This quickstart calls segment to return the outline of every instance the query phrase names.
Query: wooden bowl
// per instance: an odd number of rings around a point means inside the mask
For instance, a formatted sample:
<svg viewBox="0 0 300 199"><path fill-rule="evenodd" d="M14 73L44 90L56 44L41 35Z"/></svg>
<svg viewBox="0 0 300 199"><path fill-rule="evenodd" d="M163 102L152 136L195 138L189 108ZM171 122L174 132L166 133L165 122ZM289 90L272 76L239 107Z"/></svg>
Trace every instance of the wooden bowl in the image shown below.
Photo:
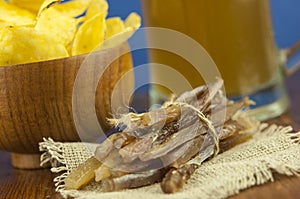
<svg viewBox="0 0 300 199"><path fill-rule="evenodd" d="M89 64L93 64L95 70L105 67L115 57L119 57L113 61L105 71L97 86L96 99L96 104L97 116L103 129L109 129L110 127L106 122L106 118L111 116L111 110L110 105L112 92L117 82L124 74L132 69L132 61L128 45L125 43L117 47L93 53L89 55L83 55L48 61L34 63L0 67L0 150L4 150L12 152L12 165L18 168L35 168L39 167L39 153L38 144L44 138L50 137L57 141L80 141L74 122L72 107L72 96L75 79L80 68L83 62L89 57ZM130 93L133 89L133 78L132 81L123 83L122 88L127 88L122 91ZM122 94L118 99L123 103L125 95Z"/></svg>

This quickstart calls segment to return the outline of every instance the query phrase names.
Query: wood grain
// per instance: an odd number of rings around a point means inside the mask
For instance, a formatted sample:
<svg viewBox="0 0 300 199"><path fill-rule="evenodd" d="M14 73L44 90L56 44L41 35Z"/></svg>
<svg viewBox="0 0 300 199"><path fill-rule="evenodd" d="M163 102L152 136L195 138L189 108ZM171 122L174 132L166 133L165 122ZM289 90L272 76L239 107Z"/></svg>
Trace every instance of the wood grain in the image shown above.
<svg viewBox="0 0 300 199"><path fill-rule="evenodd" d="M111 95L117 82L122 76L125 73L132 69L131 55L127 52L129 48L127 43L118 47L98 52L88 55L83 55L57 60L12 66L0 67L0 149L18 153L38 153L38 143L45 137L50 137L56 140L63 141L78 141L79 137L75 128L72 109L72 100L73 88L76 76L80 67L87 59L95 71L102 70L107 63L111 63L104 73L97 88L96 97L96 106L99 119L104 129L108 129L106 122L106 118L111 116L110 104L111 100ZM132 83L126 84L128 90L133 90L133 78ZM122 95L118 100L123 101ZM116 57L120 57L115 60L111 60ZM88 78L96 78L92 76Z"/></svg>
<svg viewBox="0 0 300 199"><path fill-rule="evenodd" d="M50 171L45 169L43 170L20 170L9 168L7 168L12 166L7 165L7 161L5 165L1 164L1 168L2 172L0 172L1 177L0 184L0 199L21 199L19 198L28 199L35 199L58 198L63 198L59 194L55 193L54 184L52 180L53 176ZM1 156L4 154L8 156L8 152L7 154L0 152ZM6 173L3 172L3 168L6 168Z"/></svg>

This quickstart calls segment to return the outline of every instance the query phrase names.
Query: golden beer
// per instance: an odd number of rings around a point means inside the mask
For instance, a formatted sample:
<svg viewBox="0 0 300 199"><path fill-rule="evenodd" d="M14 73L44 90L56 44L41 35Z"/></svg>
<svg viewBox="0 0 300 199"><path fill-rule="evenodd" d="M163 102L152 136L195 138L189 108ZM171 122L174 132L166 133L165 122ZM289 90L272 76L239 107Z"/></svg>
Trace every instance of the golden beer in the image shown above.
<svg viewBox="0 0 300 199"><path fill-rule="evenodd" d="M274 42L270 14L269 4L268 0L167 0L143 0L144 13L145 24L148 26L163 27L172 29L188 35L201 44L208 52L218 67L225 81L226 93L230 96L238 96L252 93L258 88L268 84L278 73L277 66L278 64L276 47ZM173 67L184 75L190 82L192 86L197 86L203 83L200 76L195 77L195 72L188 62L181 58L169 52L158 50L150 50L150 59L155 62L164 64ZM165 76L166 74L154 74L156 76Z"/></svg>
<svg viewBox="0 0 300 199"><path fill-rule="evenodd" d="M271 115L261 117L261 119L270 118L282 113L286 109L288 104L282 80L280 68L279 54L274 40L269 0L142 0L145 25L153 27L162 27L178 31L191 37L204 47L216 64L224 80L227 97L238 97L247 95L251 95L266 89L268 94L271 93L271 97L263 97L269 99L261 105L270 105L266 113ZM204 83L199 73L184 58L167 51L152 49L149 52L150 61L156 63L164 64L175 69L184 76L188 80L192 87L198 86ZM151 75L153 80L165 78L172 78L167 75L150 68ZM168 93L167 89L159 86L154 86L153 89L164 94ZM180 88L180 83L174 80L174 84L177 84ZM154 38L148 35L149 42Z"/></svg>

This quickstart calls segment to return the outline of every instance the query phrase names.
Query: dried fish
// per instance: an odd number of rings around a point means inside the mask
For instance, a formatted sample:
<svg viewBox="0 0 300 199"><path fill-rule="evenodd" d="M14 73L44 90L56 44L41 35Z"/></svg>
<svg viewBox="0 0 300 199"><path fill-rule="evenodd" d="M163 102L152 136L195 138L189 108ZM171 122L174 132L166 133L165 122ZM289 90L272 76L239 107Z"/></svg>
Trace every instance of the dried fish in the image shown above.
<svg viewBox="0 0 300 199"><path fill-rule="evenodd" d="M192 154L198 151L200 147L199 148L199 143L195 142L195 145L191 145L191 149L190 149L184 154L188 156L188 157L181 156L176 162L175 165L173 162L172 168L165 176L161 183L161 187L164 193L174 193L180 191L183 187L184 185L191 176L195 171L198 168L199 164L191 163L185 163L193 157L193 155ZM238 134L238 133L234 136L230 136L220 142L220 152L223 152L230 149L231 148L248 140L251 138L251 134Z"/></svg>
<svg viewBox="0 0 300 199"><path fill-rule="evenodd" d="M113 144L116 149L119 149L133 142L136 138L133 136L131 136L126 133L118 133L117 137L113 140Z"/></svg>
<svg viewBox="0 0 300 199"><path fill-rule="evenodd" d="M111 171L109 167L103 164L100 167L95 170L95 181L98 182L102 180L111 176Z"/></svg>
<svg viewBox="0 0 300 199"><path fill-rule="evenodd" d="M233 136L230 136L226 138L220 142L220 153L221 153L230 149L233 147L238 145L247 141L252 137L251 134L247 133L239 134L241 133L237 133Z"/></svg>
<svg viewBox="0 0 300 199"><path fill-rule="evenodd" d="M177 168L181 165L184 164L194 157L198 154L204 139L204 137L203 136L199 136L194 139L189 141L185 143L179 147L175 149L166 155L160 158L163 164L163 165L171 167Z"/></svg>
<svg viewBox="0 0 300 199"><path fill-rule="evenodd" d="M95 158L99 160L100 161L101 161L109 155L109 154L113 149L113 142L116 137L117 137L118 133L111 135L110 137L105 140L99 145L97 147L95 151Z"/></svg>
<svg viewBox="0 0 300 199"><path fill-rule="evenodd" d="M128 126L124 131L134 136L139 137L145 136L146 133L148 136L133 143L120 150L120 153L126 162L132 161L142 154L152 146L153 147L163 143L170 134L174 133L179 130L184 128L192 124L198 120L198 116L189 108L187 108L179 103L177 102L187 101L193 104L199 103L197 100L200 95L201 97L200 99L206 101L202 105L203 109L211 99L218 93L218 89L222 86L222 81L220 80L213 84L207 86L203 86L201 89L195 90L197 92L188 92L182 95L183 97L177 99L175 103L166 103L162 109L156 110L148 113L136 115L132 114L129 114L123 118L123 122ZM168 113L167 117L162 117L162 110ZM155 116L155 114L157 119L151 120L150 115ZM179 121L173 121L179 119L179 115L183 115ZM160 124L162 121L167 124L164 126ZM192 96L199 96L196 99ZM131 133L130 130L135 130ZM127 120L129 116L131 119ZM176 148L179 145L175 145Z"/></svg>
<svg viewBox="0 0 300 199"><path fill-rule="evenodd" d="M177 132L176 134L171 135L167 142L164 142L163 144L155 146L147 151L147 152L139 156L140 159L144 161L148 161L148 160L157 158L163 156L167 154L174 149L188 141L195 138L196 136L201 134L202 132L199 130L204 128L201 128L197 122L189 127Z"/></svg>
<svg viewBox="0 0 300 199"><path fill-rule="evenodd" d="M215 99L214 98L217 93L219 93L223 85L223 80L219 79L217 79L217 81L212 83L206 84L208 85L201 86L190 91L185 92L178 97L175 101L176 102L182 102L188 104L197 108L202 111L208 104L215 101ZM223 98L227 98L223 95L222 94Z"/></svg>
<svg viewBox="0 0 300 199"><path fill-rule="evenodd" d="M124 115L117 119L111 120L115 125L125 127L121 132L112 135L97 147L95 154L95 158L101 160L101 164L95 170L95 180L101 184L104 191L115 191L123 189L145 186L157 182L161 182L161 187L165 193L173 193L181 190L183 186L201 163L219 152L219 144L222 151L248 139L249 135L242 135L238 132L246 131L258 124L251 120L245 119L240 110L252 104L252 101L247 98L241 100L237 102L231 102L225 97L221 89L223 85L223 81L219 79L216 82L205 85L183 94L176 99L166 103L159 109L140 114L132 113ZM190 160L195 157L197 161L191 162Z"/></svg>
<svg viewBox="0 0 300 199"><path fill-rule="evenodd" d="M110 153L114 148L119 149L135 141L136 138L127 134L123 132L119 132L112 135L105 140L99 145L97 147L95 151L95 159L96 157L99 161L103 161Z"/></svg>
<svg viewBox="0 0 300 199"><path fill-rule="evenodd" d="M122 157L125 163L126 162L131 162L144 153L151 147L151 143L152 144L154 139L152 135L148 135L150 136L145 137L142 139L138 140L135 142L121 149L120 149L119 153Z"/></svg>
<svg viewBox="0 0 300 199"><path fill-rule="evenodd" d="M119 191L125 189L136 188L156 183L157 182L161 181L166 172L166 169L162 168L163 169L156 169L141 173L133 174L128 174L120 177L114 178L105 179L101 181L101 188L103 192Z"/></svg>
<svg viewBox="0 0 300 199"><path fill-rule="evenodd" d="M153 110L149 112L145 113L138 114L134 113L128 113L127 115L123 115L119 118L109 119L109 122L116 126L120 125L127 127L122 132L133 132L138 129L142 128L146 126L151 126L157 123L165 122L163 123L169 123L179 118L181 112L181 108L180 103L189 104L197 108L201 111L214 99L215 95L219 93L219 91L223 85L223 80L217 78L217 81L213 83L196 88L192 91L186 92L181 95L176 99L175 104L171 99L171 102L167 102L159 109Z"/></svg>
<svg viewBox="0 0 300 199"><path fill-rule="evenodd" d="M160 158L156 158L158 159L153 159L149 161L142 161L138 159L128 163L124 163L120 164L113 168L110 169L115 172L117 172L115 171L130 173L137 173L147 171L156 168L162 168L163 166L162 162Z"/></svg>
<svg viewBox="0 0 300 199"><path fill-rule="evenodd" d="M185 164L176 169L175 168L170 170L165 176L160 185L161 185L161 189L162 189L164 193L174 193L180 191L183 187L184 185L187 181L192 175L199 166L200 165L194 164Z"/></svg>
<svg viewBox="0 0 300 199"><path fill-rule="evenodd" d="M180 122L176 121L170 123L165 125L156 135L157 135L156 138L152 144L151 148L152 147L159 145L166 141L169 137L170 136L175 133L181 128L179 127L184 127L180 125Z"/></svg>
<svg viewBox="0 0 300 199"><path fill-rule="evenodd" d="M109 122L115 126L121 125L122 126L126 126L126 128L122 131L128 133L133 132L138 129L142 127L149 126L153 125L157 123L163 123L161 122L168 123L174 121L179 116L180 112L180 106L177 104L171 104L173 105L166 106L160 109L158 109L145 113L138 114L134 113L130 113L126 115L122 115L120 118L109 119Z"/></svg>
<svg viewBox="0 0 300 199"><path fill-rule="evenodd" d="M82 164L80 165L76 168L72 170L68 176L64 181L65 185L65 189L79 189L87 184L93 180L95 176L94 170L101 166L101 162L100 162L96 159L93 157L91 157Z"/></svg>

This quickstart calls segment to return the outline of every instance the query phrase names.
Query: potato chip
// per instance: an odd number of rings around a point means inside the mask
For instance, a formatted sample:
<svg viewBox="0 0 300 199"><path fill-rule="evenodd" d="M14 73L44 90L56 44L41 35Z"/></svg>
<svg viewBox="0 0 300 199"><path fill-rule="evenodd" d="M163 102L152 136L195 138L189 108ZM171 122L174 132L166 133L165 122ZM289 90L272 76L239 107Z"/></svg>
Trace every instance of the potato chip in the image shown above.
<svg viewBox="0 0 300 199"><path fill-rule="evenodd" d="M35 28L36 29L43 32L51 37L55 37L59 43L60 43L66 46L70 45L74 37L77 27L77 20L72 17L63 15L53 7L50 7L42 12L38 18L37 17L37 22Z"/></svg>
<svg viewBox="0 0 300 199"><path fill-rule="evenodd" d="M14 5L20 8L22 8L32 12L32 13L37 14L39 10L39 9L44 1L45 0L10 0L9 2Z"/></svg>
<svg viewBox="0 0 300 199"><path fill-rule="evenodd" d="M44 1L40 7L37 15L39 17L42 12L43 12L52 6L59 3L60 2L62 1L60 0L44 0Z"/></svg>
<svg viewBox="0 0 300 199"><path fill-rule="evenodd" d="M135 31L131 29L125 29L124 31L113 36L103 42L96 50L101 50L105 49L112 48L119 45L123 43L127 40L133 35Z"/></svg>
<svg viewBox="0 0 300 199"><path fill-rule="evenodd" d="M98 49L110 48L125 42L141 24L141 18L135 13L130 14L124 22L118 17L115 17L105 20L108 10L108 3L104 0L71 0L68 2L62 2L58 0L0 0L0 65L8 65L41 61L88 53Z"/></svg>
<svg viewBox="0 0 300 199"><path fill-rule="evenodd" d="M0 66L35 62L60 58L67 57L68 55L66 48L61 44L55 40L56 39L45 34L35 30L31 27L18 26L14 27L10 26L11 27L6 27L0 30L0 44L1 48L0 55Z"/></svg>
<svg viewBox="0 0 300 199"><path fill-rule="evenodd" d="M71 0L73 1L69 1L55 5L55 9L59 11L64 15L66 16L77 17L85 13L91 0Z"/></svg>
<svg viewBox="0 0 300 199"><path fill-rule="evenodd" d="M98 14L91 18L86 21L81 25L76 34L73 42L72 55L84 54L87 53L91 52L99 45L103 42L105 35L106 26L105 23L105 18L106 14L102 13L98 13Z"/></svg>
<svg viewBox="0 0 300 199"><path fill-rule="evenodd" d="M13 26L12 23L0 20L0 29L11 26Z"/></svg>
<svg viewBox="0 0 300 199"><path fill-rule="evenodd" d="M32 13L28 11L17 7L2 0L0 0L0 20L8 22L12 24L13 25L33 25L35 22L35 15Z"/></svg>
<svg viewBox="0 0 300 199"><path fill-rule="evenodd" d="M105 15L107 14L108 10L108 2L107 4L106 0L91 0L86 13L86 20L87 20L100 13L105 13Z"/></svg>
<svg viewBox="0 0 300 199"><path fill-rule="evenodd" d="M107 29L106 30L105 39L108 39L114 35L115 35L124 31L125 27L125 26L123 22L120 17L112 17L114 18L110 18L106 20L106 25Z"/></svg>
<svg viewBox="0 0 300 199"><path fill-rule="evenodd" d="M101 46L99 46L97 50L105 49L114 47L123 43L129 39L140 26L141 24L141 20L140 16L135 13L131 13L126 19L124 25L125 23L125 29L121 32L117 34L114 35L108 39L103 42Z"/></svg>
<svg viewBox="0 0 300 199"><path fill-rule="evenodd" d="M132 13L126 18L125 23L125 28L132 28L134 30L138 29L141 25L141 17L136 13L134 12Z"/></svg>

